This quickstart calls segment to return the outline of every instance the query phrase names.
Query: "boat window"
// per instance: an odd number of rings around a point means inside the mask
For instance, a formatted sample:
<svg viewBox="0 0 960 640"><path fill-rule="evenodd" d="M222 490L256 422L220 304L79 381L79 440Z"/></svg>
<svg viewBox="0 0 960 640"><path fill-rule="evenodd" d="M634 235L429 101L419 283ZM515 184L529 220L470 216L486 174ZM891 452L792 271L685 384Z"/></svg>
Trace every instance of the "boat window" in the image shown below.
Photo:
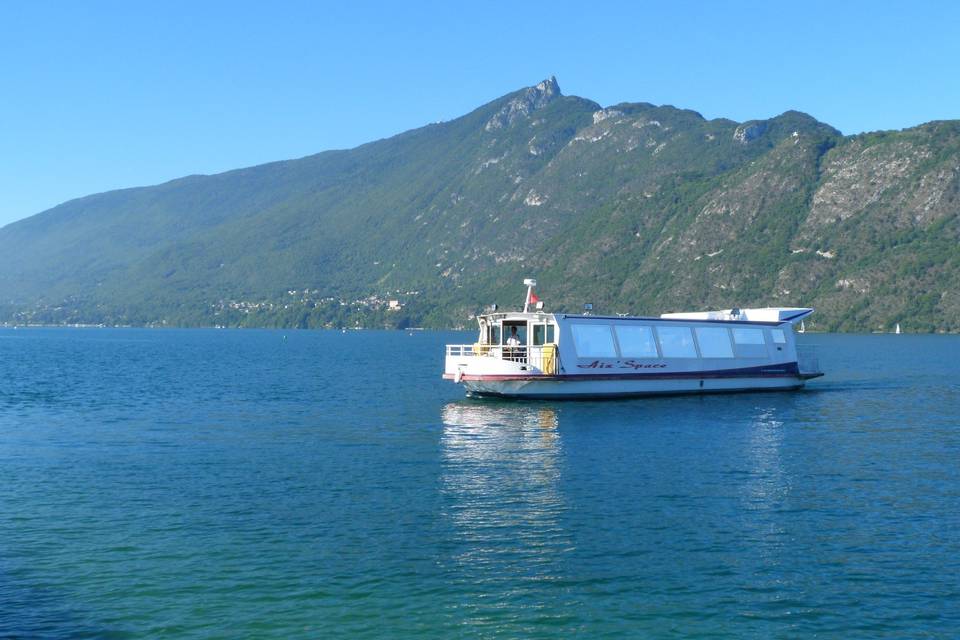
<svg viewBox="0 0 960 640"><path fill-rule="evenodd" d="M550 324L546 324L542 325L533 325L533 345L541 345L549 343L554 343L555 329L554 325Z"/></svg>
<svg viewBox="0 0 960 640"><path fill-rule="evenodd" d="M512 334L512 328L516 326L517 332L517 336L520 345L527 345L527 331L525 323L503 323L502 344L507 344Z"/></svg>
<svg viewBox="0 0 960 640"><path fill-rule="evenodd" d="M756 328L735 328L732 330L734 342L739 345L761 345L765 343L763 330Z"/></svg>
<svg viewBox="0 0 960 640"><path fill-rule="evenodd" d="M500 325L490 327L490 331L488 344L492 344L495 345L500 344Z"/></svg>
<svg viewBox="0 0 960 640"><path fill-rule="evenodd" d="M700 355L705 358L733 358L733 348L730 344L730 333L726 327L697 327L696 331L697 335L697 342L700 346Z"/></svg>
<svg viewBox="0 0 960 640"><path fill-rule="evenodd" d="M700 349L701 356L705 358L731 358L734 356L730 341L728 330L724 327L699 327L695 330Z"/></svg>
<svg viewBox="0 0 960 640"><path fill-rule="evenodd" d="M616 325L615 330L620 349L621 355L625 357L642 357L657 358L658 354L655 340L653 334L652 327L639 325Z"/></svg>
<svg viewBox="0 0 960 640"><path fill-rule="evenodd" d="M689 327L681 326L662 326L656 328L656 332L660 345L662 353L664 357L679 357L696 358L697 354L691 331Z"/></svg>
<svg viewBox="0 0 960 640"><path fill-rule="evenodd" d="M786 340L784 332L780 329L772 329L771 332L774 342L780 344L785 344Z"/></svg>
<svg viewBox="0 0 960 640"><path fill-rule="evenodd" d="M578 357L593 357L612 358L617 356L612 334L608 325L583 324L570 324L575 347Z"/></svg>
<svg viewBox="0 0 960 640"><path fill-rule="evenodd" d="M734 342L734 349L736 357L741 358L764 358L768 355L765 341L764 330L757 328L734 328L732 331Z"/></svg>
<svg viewBox="0 0 960 640"><path fill-rule="evenodd" d="M546 325L533 325L533 345L542 345L545 343Z"/></svg>

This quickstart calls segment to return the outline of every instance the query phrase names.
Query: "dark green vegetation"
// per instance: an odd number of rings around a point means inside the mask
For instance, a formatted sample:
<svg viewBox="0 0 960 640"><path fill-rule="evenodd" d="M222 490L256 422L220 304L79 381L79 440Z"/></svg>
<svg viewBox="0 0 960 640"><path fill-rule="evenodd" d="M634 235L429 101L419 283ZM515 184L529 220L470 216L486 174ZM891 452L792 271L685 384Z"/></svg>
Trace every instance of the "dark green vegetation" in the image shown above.
<svg viewBox="0 0 960 640"><path fill-rule="evenodd" d="M646 313L736 306L789 305L818 307L810 327L826 330L890 330L898 321L906 331L960 330L960 122L933 122L909 130L847 136L797 111L759 121L706 120L695 112L641 103L604 108L581 98L562 96L553 79L496 100L462 117L357 147L210 176L191 176L157 186L116 191L78 199L0 229L0 322L261 326L458 326L488 303L512 304L522 299L521 278L536 275L549 309L576 311L588 300L600 311ZM404 305L399 311L386 309L391 298Z"/></svg>

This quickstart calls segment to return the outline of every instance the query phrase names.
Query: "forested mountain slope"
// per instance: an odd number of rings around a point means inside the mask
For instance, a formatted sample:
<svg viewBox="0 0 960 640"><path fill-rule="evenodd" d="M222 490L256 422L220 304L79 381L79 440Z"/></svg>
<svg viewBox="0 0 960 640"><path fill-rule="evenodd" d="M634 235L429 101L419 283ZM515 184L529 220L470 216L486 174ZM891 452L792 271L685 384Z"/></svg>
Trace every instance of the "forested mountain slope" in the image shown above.
<svg viewBox="0 0 960 640"><path fill-rule="evenodd" d="M0 321L15 322L258 326L458 326L488 303L516 303L524 276L536 276L549 309L575 311L589 300L599 311L640 313L736 306L797 305L817 307L814 329L889 330L897 321L908 331L960 330L960 222L960 122L932 122L909 130L848 136L798 111L747 123L705 119L695 112L637 102L602 108L583 98L563 96L553 78L493 101L456 120L431 125L358 147L208 176L191 176L156 186L116 191L80 198L0 229Z"/></svg>

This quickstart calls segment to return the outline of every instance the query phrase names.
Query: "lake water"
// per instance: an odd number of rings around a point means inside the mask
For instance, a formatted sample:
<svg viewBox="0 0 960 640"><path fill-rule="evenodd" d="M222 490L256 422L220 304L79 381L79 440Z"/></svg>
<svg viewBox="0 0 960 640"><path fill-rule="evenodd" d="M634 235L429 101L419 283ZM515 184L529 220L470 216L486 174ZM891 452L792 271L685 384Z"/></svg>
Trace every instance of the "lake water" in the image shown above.
<svg viewBox="0 0 960 640"><path fill-rule="evenodd" d="M0 329L0 638L99 638L555 637L740 638L957 638L960 625L960 337L802 335L801 342L816 344L825 376L801 392L613 401L517 403L463 399L462 389L440 379L443 343L472 341L472 335L451 333L60 329Z"/></svg>

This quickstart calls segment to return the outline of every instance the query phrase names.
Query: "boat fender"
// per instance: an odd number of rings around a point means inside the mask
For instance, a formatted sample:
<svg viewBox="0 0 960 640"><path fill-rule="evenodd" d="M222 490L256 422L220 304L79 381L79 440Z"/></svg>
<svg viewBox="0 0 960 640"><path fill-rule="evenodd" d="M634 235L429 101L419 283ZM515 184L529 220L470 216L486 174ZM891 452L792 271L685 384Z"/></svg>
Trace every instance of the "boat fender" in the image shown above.
<svg viewBox="0 0 960 640"><path fill-rule="evenodd" d="M454 380L457 385L461 382L463 375L463 369L458 367L455 376Z"/></svg>

